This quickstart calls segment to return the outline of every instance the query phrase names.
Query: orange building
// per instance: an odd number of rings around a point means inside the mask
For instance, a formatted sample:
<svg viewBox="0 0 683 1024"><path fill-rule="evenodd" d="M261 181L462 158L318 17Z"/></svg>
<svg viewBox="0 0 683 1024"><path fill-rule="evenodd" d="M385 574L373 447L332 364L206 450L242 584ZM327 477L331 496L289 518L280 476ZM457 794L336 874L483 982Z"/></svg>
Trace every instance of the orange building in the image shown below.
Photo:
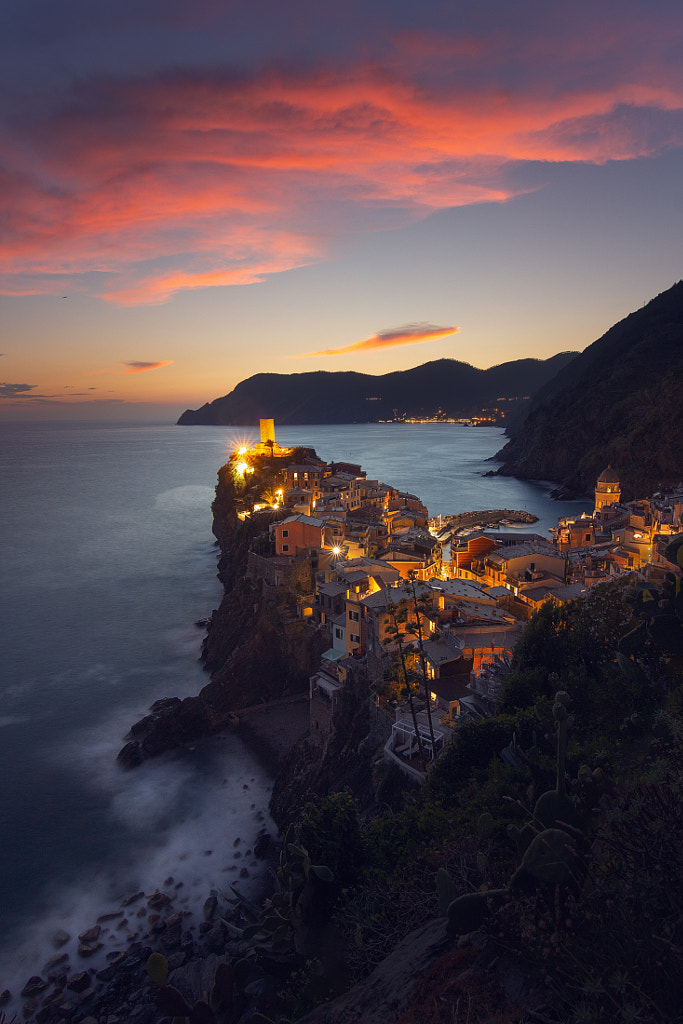
<svg viewBox="0 0 683 1024"><path fill-rule="evenodd" d="M277 523L271 527L275 542L276 555L286 555L293 556L307 552L314 548L319 549L324 546L324 530L325 524L323 520L304 515L296 515Z"/></svg>

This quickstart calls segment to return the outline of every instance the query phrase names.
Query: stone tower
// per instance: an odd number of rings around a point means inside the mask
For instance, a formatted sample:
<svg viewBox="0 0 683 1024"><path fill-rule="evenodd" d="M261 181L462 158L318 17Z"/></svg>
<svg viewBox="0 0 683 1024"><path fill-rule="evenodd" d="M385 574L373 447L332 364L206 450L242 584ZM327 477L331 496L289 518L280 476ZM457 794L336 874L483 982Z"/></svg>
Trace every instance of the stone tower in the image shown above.
<svg viewBox="0 0 683 1024"><path fill-rule="evenodd" d="M262 444L269 444L275 441L274 424L274 419L261 419L260 421L260 439Z"/></svg>
<svg viewBox="0 0 683 1024"><path fill-rule="evenodd" d="M599 512L604 506L619 502L621 492L618 477L614 469L609 465L598 477L595 490L595 513Z"/></svg>

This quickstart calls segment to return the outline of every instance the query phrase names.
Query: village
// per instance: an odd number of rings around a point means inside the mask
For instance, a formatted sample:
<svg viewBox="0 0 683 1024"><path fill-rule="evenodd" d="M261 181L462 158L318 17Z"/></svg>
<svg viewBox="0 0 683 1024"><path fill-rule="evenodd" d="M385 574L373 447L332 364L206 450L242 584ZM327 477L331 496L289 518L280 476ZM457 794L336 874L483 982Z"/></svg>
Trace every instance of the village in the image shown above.
<svg viewBox="0 0 683 1024"><path fill-rule="evenodd" d="M446 747L461 722L491 716L515 648L530 617L547 601L560 605L586 595L593 586L632 574L657 584L672 567L662 552L681 526L683 489L622 504L618 473L610 466L596 480L594 513L560 519L550 538L505 528L534 518L508 510L431 519L420 497L367 478L360 465L322 461L309 449L284 449L275 441L273 420L261 420L261 442L235 451L230 459L236 481L247 479L261 460L277 458L280 485L238 514L243 520L267 508L277 509L281 517L270 523L268 539L259 538L248 555L247 575L275 600L281 592L296 596L296 617L319 631L329 643L309 684L310 738L325 749L334 731L335 711L350 680L366 679L378 717L384 718L384 758L421 783L428 766ZM495 531L476 524L497 522Z"/></svg>

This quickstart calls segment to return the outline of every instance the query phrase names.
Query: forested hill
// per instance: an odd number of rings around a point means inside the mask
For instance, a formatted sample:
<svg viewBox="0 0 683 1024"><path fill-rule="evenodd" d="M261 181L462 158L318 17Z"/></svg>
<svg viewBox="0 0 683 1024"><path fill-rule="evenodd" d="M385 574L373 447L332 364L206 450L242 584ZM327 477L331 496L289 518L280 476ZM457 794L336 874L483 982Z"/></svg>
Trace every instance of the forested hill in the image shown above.
<svg viewBox="0 0 683 1024"><path fill-rule="evenodd" d="M522 426L497 456L503 463L501 473L528 479L543 479L561 482L574 492L591 492L598 474L609 464L618 472L624 500L644 496L683 480L683 280L621 321L559 372L535 395Z"/></svg>
<svg viewBox="0 0 683 1024"><path fill-rule="evenodd" d="M257 425L261 418L274 418L277 424L365 423L402 417L436 416L440 411L446 418L461 418L473 416L497 405L506 413L505 419L577 355L565 351L546 360L526 359L513 361L482 370L460 361L445 359L429 362L415 368L376 376L354 372L331 372L321 371L289 374L259 373L243 381L229 394L206 404L198 410L186 410L177 421L182 425Z"/></svg>

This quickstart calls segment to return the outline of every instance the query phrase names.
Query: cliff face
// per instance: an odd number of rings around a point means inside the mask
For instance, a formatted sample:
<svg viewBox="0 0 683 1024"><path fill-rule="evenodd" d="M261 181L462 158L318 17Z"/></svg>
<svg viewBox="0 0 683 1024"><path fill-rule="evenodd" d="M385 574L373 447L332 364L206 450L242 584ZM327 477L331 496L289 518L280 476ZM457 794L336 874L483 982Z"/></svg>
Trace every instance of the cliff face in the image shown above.
<svg viewBox="0 0 683 1024"><path fill-rule="evenodd" d="M255 537L267 531L276 512L256 514L243 521L236 514L245 497L239 493L229 465L220 469L213 510L213 530L220 546L219 577L225 589L222 601L211 617L202 656L212 680L196 696L183 699L169 698L156 702L148 715L132 727L128 742L118 756L124 767L133 767L149 757L226 726L231 712L305 690L326 643L313 625L298 617L295 595L280 592L265 596L261 583L245 577L248 555ZM266 487L276 466L260 467L249 479L248 505L252 495Z"/></svg>
<svg viewBox="0 0 683 1024"><path fill-rule="evenodd" d="M198 410L186 410L177 422L182 425L257 425L261 417L274 417L279 424L367 423L393 419L396 415L417 416L434 416L440 411L447 417L470 417L504 397L506 417L529 403L522 396L531 395L573 359L577 353L561 353L547 360L528 359L512 361L483 370L452 358L433 361L406 371L397 371L377 376L353 372L329 372L321 371L292 374L261 373L242 381L231 393L208 403Z"/></svg>
<svg viewBox="0 0 683 1024"><path fill-rule="evenodd" d="M504 461L500 473L530 479L543 479L561 482L577 493L592 491L598 475L609 463L617 470L625 500L645 496L683 479L683 433L680 428L683 412L683 281L679 283L613 327L545 385L534 398L531 409L518 432L495 457Z"/></svg>

